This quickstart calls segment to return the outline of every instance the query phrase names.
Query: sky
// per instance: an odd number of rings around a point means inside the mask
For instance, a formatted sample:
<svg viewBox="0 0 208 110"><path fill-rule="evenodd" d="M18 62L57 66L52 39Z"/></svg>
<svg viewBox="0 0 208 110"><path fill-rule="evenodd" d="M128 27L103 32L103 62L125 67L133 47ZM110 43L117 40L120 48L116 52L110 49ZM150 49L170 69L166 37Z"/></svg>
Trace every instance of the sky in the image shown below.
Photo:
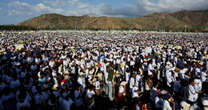
<svg viewBox="0 0 208 110"><path fill-rule="evenodd" d="M85 15L92 16L99 16L122 17L137 17L146 15L151 13L158 12L174 12L182 10L204 10L208 9L208 0L0 0L0 25L7 24L17 24L25 20L38 16L42 14L50 13L54 13L61 14L67 16L81 16Z"/></svg>

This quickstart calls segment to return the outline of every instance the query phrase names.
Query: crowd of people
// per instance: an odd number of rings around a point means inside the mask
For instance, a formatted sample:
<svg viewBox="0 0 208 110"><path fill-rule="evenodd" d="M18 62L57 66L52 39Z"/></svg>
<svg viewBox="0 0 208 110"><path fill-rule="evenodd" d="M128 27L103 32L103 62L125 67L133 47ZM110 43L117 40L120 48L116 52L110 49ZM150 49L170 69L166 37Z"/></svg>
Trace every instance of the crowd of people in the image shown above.
<svg viewBox="0 0 208 110"><path fill-rule="evenodd" d="M52 110L125 110L207 110L208 104L208 48L208 34L204 33L168 33L134 32L125 32L77 31L62 31L14 32L6 32L0 32L0 110L26 110L30 109L39 110L47 109Z"/></svg>

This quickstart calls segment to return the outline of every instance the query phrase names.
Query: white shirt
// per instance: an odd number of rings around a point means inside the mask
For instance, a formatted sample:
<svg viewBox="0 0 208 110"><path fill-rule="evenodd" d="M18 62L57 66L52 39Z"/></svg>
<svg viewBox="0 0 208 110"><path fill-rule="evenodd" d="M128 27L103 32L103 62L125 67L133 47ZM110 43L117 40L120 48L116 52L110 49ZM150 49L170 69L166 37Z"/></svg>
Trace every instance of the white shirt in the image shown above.
<svg viewBox="0 0 208 110"><path fill-rule="evenodd" d="M137 88L136 86L132 88L132 98L140 97L139 96L137 92L138 88L138 86Z"/></svg>
<svg viewBox="0 0 208 110"><path fill-rule="evenodd" d="M153 73L152 72L152 70L154 70L153 66L154 65L150 64L148 66L148 74L150 77Z"/></svg>
<svg viewBox="0 0 208 110"><path fill-rule="evenodd" d="M141 81L141 75L137 74L136 77L136 86L139 86L139 82Z"/></svg>
<svg viewBox="0 0 208 110"><path fill-rule="evenodd" d="M123 93L124 91L124 87L123 86L119 86L119 93Z"/></svg>
<svg viewBox="0 0 208 110"><path fill-rule="evenodd" d="M57 74L57 73L54 69L52 72L52 76L56 76Z"/></svg>
<svg viewBox="0 0 208 110"><path fill-rule="evenodd" d="M96 81L95 85L96 89L100 89L100 82L98 81Z"/></svg>
<svg viewBox="0 0 208 110"><path fill-rule="evenodd" d="M50 61L49 63L50 67L54 67L55 63L54 61Z"/></svg>
<svg viewBox="0 0 208 110"><path fill-rule="evenodd" d="M130 79L130 88L132 89L135 84L135 80L132 76Z"/></svg>
<svg viewBox="0 0 208 110"><path fill-rule="evenodd" d="M40 58L35 58L35 63L40 63Z"/></svg>
<svg viewBox="0 0 208 110"><path fill-rule="evenodd" d="M201 72L201 76L202 82L205 82L207 79L207 74L205 72Z"/></svg>
<svg viewBox="0 0 208 110"><path fill-rule="evenodd" d="M135 64L135 62L134 61L130 61L130 66L136 65Z"/></svg>
<svg viewBox="0 0 208 110"><path fill-rule="evenodd" d="M193 86L191 85L189 85L188 88L188 95L189 93L188 99L189 101L194 102L198 99L198 95L195 90Z"/></svg>
<svg viewBox="0 0 208 110"><path fill-rule="evenodd" d="M202 88L202 81L199 79L194 79L194 84L195 82L194 88L196 92L200 92Z"/></svg>
<svg viewBox="0 0 208 110"><path fill-rule="evenodd" d="M126 72L126 82L128 82L130 77L130 73Z"/></svg>
<svg viewBox="0 0 208 110"><path fill-rule="evenodd" d="M75 61L78 66L79 64L80 66L81 62L77 60Z"/></svg>
<svg viewBox="0 0 208 110"><path fill-rule="evenodd" d="M117 59L116 62L116 64L120 64L121 60L119 59Z"/></svg>
<svg viewBox="0 0 208 110"><path fill-rule="evenodd" d="M79 77L78 79L78 83L82 85L82 87L85 87L85 78Z"/></svg>
<svg viewBox="0 0 208 110"><path fill-rule="evenodd" d="M164 100L163 109L164 110L172 110L172 107L171 107L169 102L166 100Z"/></svg>
<svg viewBox="0 0 208 110"><path fill-rule="evenodd" d="M172 73L170 71L166 71L166 74L167 84L170 88L171 87L171 83L173 80L172 81L173 77L172 79Z"/></svg>
<svg viewBox="0 0 208 110"><path fill-rule="evenodd" d="M88 98L92 98L95 94L94 90L90 91L91 90L87 90L87 96Z"/></svg>

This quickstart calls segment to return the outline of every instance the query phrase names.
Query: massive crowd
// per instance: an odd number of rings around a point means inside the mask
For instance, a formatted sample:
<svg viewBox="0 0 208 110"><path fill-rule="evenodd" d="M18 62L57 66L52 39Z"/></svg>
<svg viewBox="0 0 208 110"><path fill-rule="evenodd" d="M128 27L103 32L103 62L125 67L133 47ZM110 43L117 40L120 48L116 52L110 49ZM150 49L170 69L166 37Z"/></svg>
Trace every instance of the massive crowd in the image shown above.
<svg viewBox="0 0 208 110"><path fill-rule="evenodd" d="M32 32L0 32L0 110L26 110L30 109L39 110L47 109L52 110L117 110L121 109L126 110L204 110L208 107L208 51L208 34L204 33L174 33L128 32L115 32L71 31L50 31L43 31Z"/></svg>

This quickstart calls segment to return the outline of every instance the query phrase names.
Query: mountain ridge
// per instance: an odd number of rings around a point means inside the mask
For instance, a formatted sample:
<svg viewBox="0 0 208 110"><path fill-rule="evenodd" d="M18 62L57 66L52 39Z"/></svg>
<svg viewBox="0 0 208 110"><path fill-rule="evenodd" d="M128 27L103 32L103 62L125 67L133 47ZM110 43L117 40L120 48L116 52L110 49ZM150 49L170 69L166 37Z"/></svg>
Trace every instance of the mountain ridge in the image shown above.
<svg viewBox="0 0 208 110"><path fill-rule="evenodd" d="M131 17L127 18L123 17L110 17L104 16L96 17L84 15L85 16L66 16L59 14L53 13L47 14L43 14L37 17L35 17L17 24L19 26L29 26L38 29L51 29L55 30L62 29L74 29L87 30L85 29L94 30L112 30L110 29L119 30L150 30L163 31L161 30L168 31L206 31L208 28L208 10L199 11L194 11L182 10L184 11L180 11L172 13L163 12L161 13L154 13L150 14L140 17Z"/></svg>

